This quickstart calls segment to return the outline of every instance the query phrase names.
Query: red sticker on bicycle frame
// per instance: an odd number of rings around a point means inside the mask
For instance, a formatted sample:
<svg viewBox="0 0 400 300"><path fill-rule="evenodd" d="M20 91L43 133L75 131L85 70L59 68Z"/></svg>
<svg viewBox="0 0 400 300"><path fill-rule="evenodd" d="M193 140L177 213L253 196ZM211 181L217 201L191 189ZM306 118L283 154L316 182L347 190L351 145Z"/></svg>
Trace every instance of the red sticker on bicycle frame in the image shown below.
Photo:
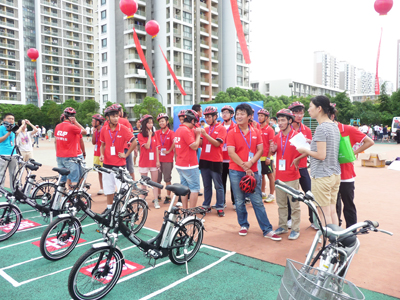
<svg viewBox="0 0 400 300"><path fill-rule="evenodd" d="M63 241L61 241L55 237L51 237L46 240L46 248L48 252L56 251L61 249L69 247L73 241L74 237L75 236L71 236L68 240L67 242ZM33 245L40 247L40 240L38 241L32 242ZM87 241L80 238L78 241L78 244Z"/></svg>
<svg viewBox="0 0 400 300"><path fill-rule="evenodd" d="M26 220L22 220L19 227L17 231L19 231L27 229L36 227L41 226L41 224L25 219ZM0 230L7 233L11 231L14 227L15 222L14 224L14 222L7 225L0 226Z"/></svg>
<svg viewBox="0 0 400 300"><path fill-rule="evenodd" d="M127 260L125 260L120 278L138 271L145 268L144 266L137 264ZM102 279L94 278L95 279L100 282L106 284L110 282L112 280L113 276L115 261L115 259L112 259L110 263L110 269L109 273L107 277ZM96 264L97 263L94 263L80 270L80 272L87 276L92 277L92 273L93 269ZM105 265L106 259L105 259L103 260L102 260L99 266L99 271L101 271Z"/></svg>

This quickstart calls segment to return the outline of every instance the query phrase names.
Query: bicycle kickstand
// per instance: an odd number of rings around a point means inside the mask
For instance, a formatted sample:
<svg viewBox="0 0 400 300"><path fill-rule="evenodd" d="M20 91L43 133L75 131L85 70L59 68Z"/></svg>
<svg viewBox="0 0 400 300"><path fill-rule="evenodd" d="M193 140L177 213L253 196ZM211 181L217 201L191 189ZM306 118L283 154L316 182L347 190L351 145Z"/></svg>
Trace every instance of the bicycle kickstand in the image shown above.
<svg viewBox="0 0 400 300"><path fill-rule="evenodd" d="M187 275L189 275L188 269L187 258L187 254L188 252L186 248L184 250L184 254L186 269Z"/></svg>
<svg viewBox="0 0 400 300"><path fill-rule="evenodd" d="M156 259L152 257L150 257L149 260L148 264L153 268L155 268L156 263ZM154 261L152 264L152 259Z"/></svg>

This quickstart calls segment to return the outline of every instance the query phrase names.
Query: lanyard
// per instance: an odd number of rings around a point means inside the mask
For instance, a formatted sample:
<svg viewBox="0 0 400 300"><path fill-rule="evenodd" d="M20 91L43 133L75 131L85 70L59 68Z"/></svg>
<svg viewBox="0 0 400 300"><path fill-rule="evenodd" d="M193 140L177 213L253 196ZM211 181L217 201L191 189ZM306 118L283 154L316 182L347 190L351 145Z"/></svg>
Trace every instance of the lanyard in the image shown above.
<svg viewBox="0 0 400 300"><path fill-rule="evenodd" d="M162 138L162 130L161 128L160 135L160 140L163 147L165 143L165 141L168 135L170 130L168 130L165 134L164 141Z"/></svg>
<svg viewBox="0 0 400 300"><path fill-rule="evenodd" d="M114 146L114 143L118 133L118 129L116 132L114 139L113 139L111 134L111 130L108 130L109 132L110 137L112 141L112 146Z"/></svg>
<svg viewBox="0 0 400 300"><path fill-rule="evenodd" d="M95 142L97 144L100 134L102 127L102 125L100 129L101 130L96 131Z"/></svg>
<svg viewBox="0 0 400 300"><path fill-rule="evenodd" d="M284 148L283 149L282 154L282 159L283 159L285 151L288 141L289 136L291 132L292 131L290 131L287 136L286 138L285 147L283 148L282 139L283 133L282 135L282 131L280 134L281 142L281 149Z"/></svg>
<svg viewBox="0 0 400 300"><path fill-rule="evenodd" d="M152 150L152 136L147 137L150 139L150 150Z"/></svg>
<svg viewBox="0 0 400 300"><path fill-rule="evenodd" d="M250 146L246 139L243 133L239 127L239 129L241 134L247 145L249 149L250 152L251 150L251 145L252 139L251 134L251 130L250 125L248 129L249 129L250 137Z"/></svg>
<svg viewBox="0 0 400 300"><path fill-rule="evenodd" d="M208 135L210 135L211 137L211 135L214 131L215 128L217 124L215 124L212 129L212 132L211 129L210 125L209 128Z"/></svg>

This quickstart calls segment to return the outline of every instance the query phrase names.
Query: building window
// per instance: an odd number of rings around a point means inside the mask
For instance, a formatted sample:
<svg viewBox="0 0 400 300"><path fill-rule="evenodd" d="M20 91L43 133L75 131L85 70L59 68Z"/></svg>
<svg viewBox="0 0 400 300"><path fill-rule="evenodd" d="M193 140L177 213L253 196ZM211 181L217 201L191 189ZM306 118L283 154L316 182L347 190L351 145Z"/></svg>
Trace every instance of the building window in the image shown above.
<svg viewBox="0 0 400 300"><path fill-rule="evenodd" d="M192 103L192 95L187 95L185 96L184 97L184 104L187 105L191 105Z"/></svg>
<svg viewBox="0 0 400 300"><path fill-rule="evenodd" d="M191 10L192 8L192 0L183 0L183 5L186 10Z"/></svg>
<svg viewBox="0 0 400 300"><path fill-rule="evenodd" d="M102 80L102 87L103 89L107 89L108 87L108 80L104 80L103 82Z"/></svg>
<svg viewBox="0 0 400 300"><path fill-rule="evenodd" d="M190 67L184 67L184 77L191 78L192 78L192 68Z"/></svg>
<svg viewBox="0 0 400 300"><path fill-rule="evenodd" d="M187 26L183 26L183 36L190 39L192 38L192 28Z"/></svg>
<svg viewBox="0 0 400 300"><path fill-rule="evenodd" d="M102 44L103 49L105 47L107 47L107 38L101 40Z"/></svg>
<svg viewBox="0 0 400 300"><path fill-rule="evenodd" d="M105 5L106 4L106 0L101 0L101 5Z"/></svg>
<svg viewBox="0 0 400 300"><path fill-rule="evenodd" d="M192 56L193 55L189 54L184 53L183 55L184 59L184 64L188 65L192 65Z"/></svg>
<svg viewBox="0 0 400 300"><path fill-rule="evenodd" d="M106 19L107 12L105 11L107 10L103 10L101 13L101 18L102 20Z"/></svg>
<svg viewBox="0 0 400 300"><path fill-rule="evenodd" d="M107 61L107 52L103 53L102 54L102 61L105 62Z"/></svg>
<svg viewBox="0 0 400 300"><path fill-rule="evenodd" d="M243 73L243 67L241 66L237 66L237 75L241 75L242 77Z"/></svg>
<svg viewBox="0 0 400 300"><path fill-rule="evenodd" d="M103 95L103 103L106 103L108 100L108 95L106 94L107 95Z"/></svg>
<svg viewBox="0 0 400 300"><path fill-rule="evenodd" d="M192 23L192 14L185 12L183 12L183 21L188 23Z"/></svg>
<svg viewBox="0 0 400 300"><path fill-rule="evenodd" d="M241 77L237 77L237 85L239 86L243 86L243 78Z"/></svg>
<svg viewBox="0 0 400 300"><path fill-rule="evenodd" d="M101 27L101 32L102 34L107 33L107 24L103 25Z"/></svg>
<svg viewBox="0 0 400 300"><path fill-rule="evenodd" d="M108 74L108 70L107 66L103 67L102 68L102 75L107 75Z"/></svg>
<svg viewBox="0 0 400 300"><path fill-rule="evenodd" d="M188 81L184 81L184 88L185 92L193 93L192 92L192 82Z"/></svg>
<svg viewBox="0 0 400 300"><path fill-rule="evenodd" d="M192 49L192 41L184 39L183 42L184 50L186 50L191 51Z"/></svg>

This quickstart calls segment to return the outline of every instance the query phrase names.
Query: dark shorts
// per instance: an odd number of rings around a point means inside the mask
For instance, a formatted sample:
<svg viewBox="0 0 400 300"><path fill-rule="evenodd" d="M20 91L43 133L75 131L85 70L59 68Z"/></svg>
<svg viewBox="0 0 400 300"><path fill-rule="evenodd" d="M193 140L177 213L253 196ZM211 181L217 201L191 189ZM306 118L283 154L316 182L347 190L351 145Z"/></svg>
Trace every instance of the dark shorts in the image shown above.
<svg viewBox="0 0 400 300"><path fill-rule="evenodd" d="M261 173L262 175L269 174L270 174L274 172L273 161L274 160L270 160L270 164L268 165L265 164L265 161L261 161Z"/></svg>

